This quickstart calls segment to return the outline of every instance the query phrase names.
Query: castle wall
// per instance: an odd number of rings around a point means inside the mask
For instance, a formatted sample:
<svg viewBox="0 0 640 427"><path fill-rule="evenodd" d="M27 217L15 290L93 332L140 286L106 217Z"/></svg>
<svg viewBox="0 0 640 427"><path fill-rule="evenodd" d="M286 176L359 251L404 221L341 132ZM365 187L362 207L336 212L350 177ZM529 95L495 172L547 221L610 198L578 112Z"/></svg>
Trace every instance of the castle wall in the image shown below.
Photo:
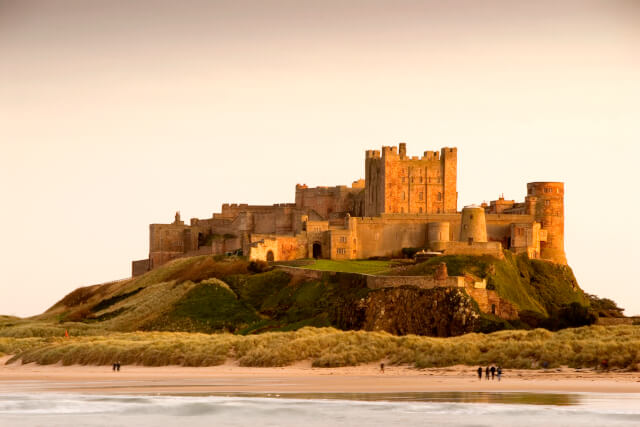
<svg viewBox="0 0 640 427"><path fill-rule="evenodd" d="M351 218L355 223L355 229L351 237L356 239L356 258L400 256L403 248L412 247L428 247L434 250L442 251L450 244L448 253L476 255L489 254L502 258L502 248L507 246L502 242L509 242L511 235L511 224L516 221L525 224L534 224L533 218L528 215L486 214L485 219L487 226L487 235L489 242L482 244L469 246L467 242L458 242L461 230L461 213L453 214L440 214L426 215L412 214L399 215L389 214L373 218ZM436 245L428 239L429 227L436 227L438 234L445 229L441 224L448 223L448 235L445 240L446 245ZM440 224L440 229L436 224Z"/></svg>
<svg viewBox="0 0 640 427"><path fill-rule="evenodd" d="M366 278L366 286L370 289L377 289L393 287L410 286L426 289L431 289L440 287L459 288L464 288L465 284L464 277L458 276L451 276L437 280L434 276L379 276L355 273L349 273L358 276ZM277 268L286 272L298 280L320 280L327 275L335 274L335 272L320 271L294 267L284 266L277 266Z"/></svg>
<svg viewBox="0 0 640 427"><path fill-rule="evenodd" d="M249 250L247 254L250 260L255 260L270 261L268 254L270 251L273 255L273 261L286 261L304 258L308 258L306 250L306 236L287 236L265 235L256 234L251 236L251 242Z"/></svg>
<svg viewBox="0 0 640 427"><path fill-rule="evenodd" d="M457 288L465 286L464 281L464 277L458 276L452 276L442 279L437 279L432 276L383 276L365 275L367 280L367 287L371 289L376 289L393 287L410 286L426 289L431 289L441 287Z"/></svg>
<svg viewBox="0 0 640 427"><path fill-rule="evenodd" d="M348 213L354 216L362 215L361 197L358 196L364 192L364 179L353 182L352 187L343 186L329 187L318 187L310 188L305 185L296 184L296 192L295 199L297 208L304 210L312 209L324 219L328 219L334 213L343 214Z"/></svg>
<svg viewBox="0 0 640 427"><path fill-rule="evenodd" d="M365 169L364 216L371 217L375 217L384 211L385 202L384 195L384 188L385 184L384 177L384 165L379 150L367 150L365 156Z"/></svg>
<svg viewBox="0 0 640 427"><path fill-rule="evenodd" d="M502 248L508 248L517 253L525 252L531 257L566 263L564 251L564 184L555 182L536 182L527 184L528 194L523 203L500 199L471 211L457 212L457 149L444 147L439 151L425 151L422 157L408 157L405 143L397 147L382 147L382 151L368 150L365 156L365 179L354 182L351 187L343 186L309 188L305 185L296 185L295 204L288 203L269 205L223 204L220 212L207 219L192 218L190 225L185 225L177 212L173 224L150 224L149 270L175 258L203 253L222 254L242 249L245 255L253 251L255 256L262 256L270 250L281 260L316 256L335 259L349 259L400 256L403 248L428 248L452 254L491 254L502 257ZM143 259L131 265L134 274L145 269ZM254 236L262 236L264 242L257 246Z"/></svg>
<svg viewBox="0 0 640 427"><path fill-rule="evenodd" d="M532 224L536 221L532 215L507 214L490 214L486 213L485 217L487 225L487 241L499 242L507 249L511 248L511 223Z"/></svg>
<svg viewBox="0 0 640 427"><path fill-rule="evenodd" d="M450 222L429 222L428 225L428 243L437 242L446 242L450 241Z"/></svg>
<svg viewBox="0 0 640 427"><path fill-rule="evenodd" d="M150 261L148 258L143 260L138 260L132 261L132 277L135 277L143 274L149 271L150 269Z"/></svg>
<svg viewBox="0 0 640 427"><path fill-rule="evenodd" d="M351 229L339 229L337 230L332 230L330 234L330 255L331 259L345 260L350 259L355 259L358 257L357 242L357 238Z"/></svg>
<svg viewBox="0 0 640 427"><path fill-rule="evenodd" d="M427 223L432 222L450 222L450 234L460 228L454 225L460 223L460 216L456 214L426 215L412 214L404 215L384 215L374 218L355 218L355 237L357 241L357 258L366 258L378 256L387 256L400 255L403 247L427 247Z"/></svg>
<svg viewBox="0 0 640 427"><path fill-rule="evenodd" d="M539 223L535 222L533 223L515 223L511 224L511 250L517 254L522 253L527 253L528 257L532 259L536 259L540 257L541 253L541 241L546 241L546 232L542 231Z"/></svg>
<svg viewBox="0 0 640 427"><path fill-rule="evenodd" d="M150 224L150 250L149 254L150 268L154 268L180 256L186 252L197 249L197 235L193 235L196 231L187 226L182 223L175 223L171 224Z"/></svg>
<svg viewBox="0 0 640 427"><path fill-rule="evenodd" d="M511 320L518 319L518 311L517 307L508 301L501 298L495 291L484 288L475 288L472 286L467 286L466 289L467 293L476 301L480 310L485 313L493 314L504 319Z"/></svg>
<svg viewBox="0 0 640 427"><path fill-rule="evenodd" d="M436 250L443 251L444 255L467 255L478 256L489 255L501 259L504 257L502 244L499 242L475 242L471 244L464 242L446 242L446 244L437 244L433 245L432 250Z"/></svg>

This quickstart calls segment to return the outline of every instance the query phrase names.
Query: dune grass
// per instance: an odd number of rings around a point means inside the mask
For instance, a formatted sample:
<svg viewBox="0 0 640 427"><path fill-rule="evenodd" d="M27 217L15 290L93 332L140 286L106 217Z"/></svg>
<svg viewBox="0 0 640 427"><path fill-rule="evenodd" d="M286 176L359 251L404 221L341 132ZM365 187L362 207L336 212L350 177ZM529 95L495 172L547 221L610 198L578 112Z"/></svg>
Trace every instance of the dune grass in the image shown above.
<svg viewBox="0 0 640 427"><path fill-rule="evenodd" d="M476 365L499 364L506 368L523 369L547 366L551 368L563 365L576 368L595 368L606 358L611 368L640 370L640 327L628 325L616 326L592 326L551 332L542 329L501 331L490 334L471 334L450 338L439 338L416 336L395 336L384 332L342 331L331 328L305 328L292 332L273 332L247 336L227 334L213 334L157 332L116 333L104 336L0 338L0 352L14 355L10 362L22 359L23 363L55 364L108 365L117 360L124 364L137 364L149 366L175 365L190 366L211 366L221 364L228 359L235 359L243 366L286 366L301 360L311 360L315 367L350 366L383 360L393 364L407 364L420 368L460 365Z"/></svg>

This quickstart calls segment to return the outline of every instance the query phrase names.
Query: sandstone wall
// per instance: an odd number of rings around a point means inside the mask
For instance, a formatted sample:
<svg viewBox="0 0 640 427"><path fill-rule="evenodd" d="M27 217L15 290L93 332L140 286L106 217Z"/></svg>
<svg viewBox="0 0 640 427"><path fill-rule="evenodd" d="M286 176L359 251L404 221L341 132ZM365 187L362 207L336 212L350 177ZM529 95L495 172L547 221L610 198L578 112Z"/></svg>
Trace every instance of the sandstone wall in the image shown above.
<svg viewBox="0 0 640 427"><path fill-rule="evenodd" d="M381 276L365 275L366 279L367 287L371 289L389 288L394 287L411 286L423 289L444 288L462 288L465 286L464 277L452 276L439 280L431 276Z"/></svg>
<svg viewBox="0 0 640 427"><path fill-rule="evenodd" d="M498 242L494 242L474 243L470 245L464 242L446 242L440 246L437 244L433 246L432 250L444 251L444 255L471 255L476 256L489 255L501 259L504 257L502 245Z"/></svg>
<svg viewBox="0 0 640 427"><path fill-rule="evenodd" d="M304 258L308 258L306 251L306 239L302 236L289 236L259 235L255 234L251 236L251 241L247 255L251 260L274 261L286 261ZM269 259L269 252L271 252L273 259Z"/></svg>
<svg viewBox="0 0 640 427"><path fill-rule="evenodd" d="M149 271L150 269L150 260L148 259L143 259L145 260L140 260L132 261L132 277L135 277L143 274Z"/></svg>
<svg viewBox="0 0 640 427"><path fill-rule="evenodd" d="M310 188L305 185L296 184L296 208L304 210L311 209L317 213L324 219L329 219L331 214L340 213L349 213L355 216L362 215L362 209L358 195L364 191L364 180L354 181L351 187L344 186L328 187L318 187Z"/></svg>
<svg viewBox="0 0 640 427"><path fill-rule="evenodd" d="M382 147L382 154L376 150L366 151L365 164L366 187L365 192L365 216L377 216L383 213L449 213L457 211L457 148L444 148L439 152L426 151L422 157L415 156L411 157L406 155L406 144L401 143L399 147Z"/></svg>
<svg viewBox="0 0 640 427"><path fill-rule="evenodd" d="M564 184L561 182L534 182L527 184L528 198L535 205L535 215L536 221L540 222L543 230L547 231L547 241L541 243L541 257L558 263L567 264L564 248Z"/></svg>
<svg viewBox="0 0 640 427"><path fill-rule="evenodd" d="M374 289L389 288L407 286L411 286L423 289L431 289L439 287L448 288L465 288L464 278L460 276L451 276L444 279L438 280L431 276L381 276L353 273L348 274L364 278L367 288ZM337 273L314 270L297 267L281 266L277 266L277 268L287 272L293 277L300 279L313 280L320 280L326 275L330 276Z"/></svg>
<svg viewBox="0 0 640 427"><path fill-rule="evenodd" d="M517 307L512 304L508 301L501 298L499 296L494 290L488 290L485 288L475 288L472 286L467 286L466 289L467 293L475 300L482 312L495 315L501 318L509 320L519 319Z"/></svg>

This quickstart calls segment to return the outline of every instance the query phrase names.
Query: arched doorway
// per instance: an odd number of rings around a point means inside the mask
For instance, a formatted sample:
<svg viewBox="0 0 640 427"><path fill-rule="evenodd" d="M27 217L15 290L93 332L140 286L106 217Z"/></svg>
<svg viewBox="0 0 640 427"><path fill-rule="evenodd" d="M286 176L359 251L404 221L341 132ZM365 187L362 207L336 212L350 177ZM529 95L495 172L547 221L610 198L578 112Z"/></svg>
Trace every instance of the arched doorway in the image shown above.
<svg viewBox="0 0 640 427"><path fill-rule="evenodd" d="M274 262L274 254L272 250L269 250L267 253L266 257L266 261L269 262Z"/></svg>
<svg viewBox="0 0 640 427"><path fill-rule="evenodd" d="M321 242L314 242L312 248L312 255L314 259L317 259L322 257L322 247L320 243Z"/></svg>

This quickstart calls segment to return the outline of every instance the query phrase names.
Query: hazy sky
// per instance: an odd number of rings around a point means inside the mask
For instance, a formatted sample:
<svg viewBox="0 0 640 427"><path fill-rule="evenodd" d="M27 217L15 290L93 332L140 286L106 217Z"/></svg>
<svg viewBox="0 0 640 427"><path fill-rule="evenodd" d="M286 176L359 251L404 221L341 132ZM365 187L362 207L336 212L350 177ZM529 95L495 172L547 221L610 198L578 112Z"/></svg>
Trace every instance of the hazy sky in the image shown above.
<svg viewBox="0 0 640 427"><path fill-rule="evenodd" d="M172 221L176 209L185 217L209 217L224 202L272 203L294 201L294 184L323 185L349 184L364 175L364 151L405 141L412 156L448 145L459 147L458 206L495 199L502 192L507 199L524 200L527 181L543 180L566 182L566 247L568 259L584 291L615 299L630 314L640 314L638 199L640 140L640 1L395 1L56 1L0 0L0 216L3 227L0 251L0 313L24 316L40 313L76 287L128 277L131 260L148 256L148 223Z"/></svg>

